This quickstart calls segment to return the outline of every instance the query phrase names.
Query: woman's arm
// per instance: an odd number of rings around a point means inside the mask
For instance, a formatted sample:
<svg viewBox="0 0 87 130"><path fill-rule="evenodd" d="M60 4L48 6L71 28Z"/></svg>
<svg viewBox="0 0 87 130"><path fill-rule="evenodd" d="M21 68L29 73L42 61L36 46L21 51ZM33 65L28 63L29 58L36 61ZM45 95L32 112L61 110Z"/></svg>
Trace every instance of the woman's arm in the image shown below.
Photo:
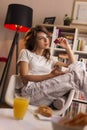
<svg viewBox="0 0 87 130"><path fill-rule="evenodd" d="M68 44L66 50L69 57L70 63L71 64L75 62L75 58L72 50L71 49L71 48Z"/></svg>
<svg viewBox="0 0 87 130"><path fill-rule="evenodd" d="M74 51L72 51L67 39L62 37L61 37L56 40L56 44L57 44L63 48L66 49L70 62L70 64L74 63L75 62L75 58L73 52Z"/></svg>
<svg viewBox="0 0 87 130"><path fill-rule="evenodd" d="M29 68L29 64L27 62L21 61L19 64L19 72L22 80L24 84L27 84L28 80L29 81L37 82L49 79L59 75L65 74L65 72L61 72L61 71L55 68L51 73L43 75L30 75L28 74Z"/></svg>

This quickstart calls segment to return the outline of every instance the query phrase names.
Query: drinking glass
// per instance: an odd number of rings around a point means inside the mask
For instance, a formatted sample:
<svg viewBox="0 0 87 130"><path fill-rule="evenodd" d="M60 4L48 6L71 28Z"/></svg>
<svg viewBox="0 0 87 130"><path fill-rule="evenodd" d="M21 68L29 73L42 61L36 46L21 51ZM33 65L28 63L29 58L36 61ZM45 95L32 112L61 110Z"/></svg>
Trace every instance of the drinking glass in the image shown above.
<svg viewBox="0 0 87 130"><path fill-rule="evenodd" d="M17 119L22 120L24 117L27 111L28 106L30 101L29 98L30 97L25 96L27 97L24 97L18 96L14 98L14 109L13 107L14 111L14 118Z"/></svg>

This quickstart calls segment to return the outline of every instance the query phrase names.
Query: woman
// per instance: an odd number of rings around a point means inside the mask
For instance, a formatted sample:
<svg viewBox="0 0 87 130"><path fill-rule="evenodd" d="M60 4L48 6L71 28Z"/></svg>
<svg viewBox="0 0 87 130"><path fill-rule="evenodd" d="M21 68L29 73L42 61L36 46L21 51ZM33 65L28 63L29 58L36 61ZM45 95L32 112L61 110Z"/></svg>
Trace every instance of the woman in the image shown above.
<svg viewBox="0 0 87 130"><path fill-rule="evenodd" d="M75 62L74 56L72 51L66 39L61 37L57 39L57 44L66 49L67 53L69 57L70 63L68 69L69 67L69 71L67 73L65 70L65 72L60 69L58 61L53 58L50 54L50 47L51 39L49 33L44 26L37 26L35 27L34 27L29 31L26 34L24 38L25 42L25 45L26 49L21 50L18 60L19 72L24 86L21 91L21 94L24 95L29 95L30 97L31 104L36 105L44 104L45 105L49 105L52 103L56 104L55 103L55 101L59 101L58 99L63 96L71 90L80 87L80 83L82 83L82 79L79 79L79 72L81 75L85 71L83 67L84 66L83 64L79 62ZM76 81L74 76L76 76ZM79 83L77 83L78 79L79 81Z"/></svg>

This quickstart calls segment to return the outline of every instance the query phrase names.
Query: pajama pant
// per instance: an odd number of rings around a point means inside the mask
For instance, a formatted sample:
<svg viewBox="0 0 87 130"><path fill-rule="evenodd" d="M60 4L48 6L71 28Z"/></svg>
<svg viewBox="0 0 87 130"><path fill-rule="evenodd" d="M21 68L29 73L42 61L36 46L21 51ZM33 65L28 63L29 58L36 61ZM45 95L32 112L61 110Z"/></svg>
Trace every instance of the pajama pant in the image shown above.
<svg viewBox="0 0 87 130"><path fill-rule="evenodd" d="M87 96L86 80L87 82L87 74L85 66L85 64L79 61L74 63L69 66L69 72L63 75L57 76L54 78L53 78L39 82L31 82L29 81L27 85L28 86L24 86L21 91L22 96L29 95L30 97L30 104L35 105L41 105L39 104L49 105L52 101L58 99L56 98L61 97L65 95L72 89L78 89L86 92L85 96L86 94Z"/></svg>

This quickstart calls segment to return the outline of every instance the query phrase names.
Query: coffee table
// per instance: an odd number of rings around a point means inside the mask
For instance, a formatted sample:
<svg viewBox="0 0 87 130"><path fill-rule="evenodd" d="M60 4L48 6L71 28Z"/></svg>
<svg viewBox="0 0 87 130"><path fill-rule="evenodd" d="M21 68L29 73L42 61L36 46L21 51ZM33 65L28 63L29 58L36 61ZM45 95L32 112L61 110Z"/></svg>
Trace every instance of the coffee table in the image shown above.
<svg viewBox="0 0 87 130"><path fill-rule="evenodd" d="M33 115L32 112L31 113L29 109L33 108L31 107L30 107L27 112L23 120L18 120L14 119L13 114L13 109L7 108L1 108L0 111L0 130L52 130L52 125L50 120L40 120Z"/></svg>

